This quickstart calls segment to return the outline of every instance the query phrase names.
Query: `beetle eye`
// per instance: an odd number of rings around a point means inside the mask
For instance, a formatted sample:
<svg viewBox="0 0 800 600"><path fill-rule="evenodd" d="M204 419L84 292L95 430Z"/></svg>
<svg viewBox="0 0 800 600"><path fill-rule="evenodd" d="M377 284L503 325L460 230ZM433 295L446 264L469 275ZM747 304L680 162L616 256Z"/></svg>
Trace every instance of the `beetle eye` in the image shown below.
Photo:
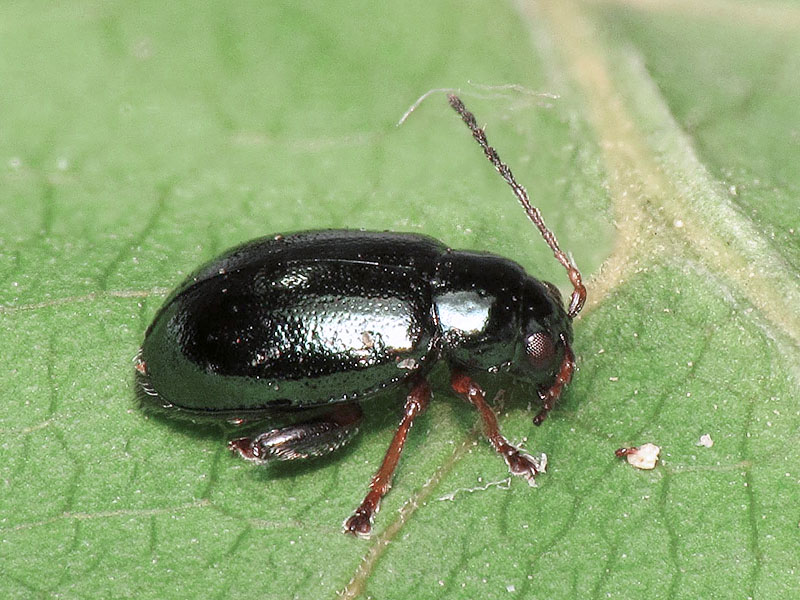
<svg viewBox="0 0 800 600"><path fill-rule="evenodd" d="M546 332L538 332L528 336L525 340L525 349L529 364L533 367L538 369L542 369L549 367L556 352L556 349L552 339Z"/></svg>

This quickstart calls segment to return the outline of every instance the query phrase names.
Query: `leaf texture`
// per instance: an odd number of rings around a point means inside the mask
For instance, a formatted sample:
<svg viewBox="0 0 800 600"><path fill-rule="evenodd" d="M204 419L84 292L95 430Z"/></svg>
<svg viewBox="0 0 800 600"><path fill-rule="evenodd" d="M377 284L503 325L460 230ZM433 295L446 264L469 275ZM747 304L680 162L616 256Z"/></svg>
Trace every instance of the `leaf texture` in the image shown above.
<svg viewBox="0 0 800 600"><path fill-rule="evenodd" d="M0 27L0 179L0 336L4 373L0 380L0 591L3 598L502 598L788 598L800 595L798 573L800 301L800 137L796 116L800 94L800 9L792 2L652 0L370 3L79 2L9 4ZM341 535L341 523L359 503L399 420L401 390L369 403L364 430L353 444L327 459L261 469L234 459L224 447L231 431L173 423L142 414L135 401L132 362L145 330L167 292L198 264L237 242L277 232L343 227L424 232L454 247L493 251L513 258L542 278L567 286L562 271L440 93L425 100L399 128L394 125L416 98L433 88L456 88L588 278L589 302L575 326L579 373L549 420L534 429L535 392L508 388L500 421L506 436L550 458L537 489L507 478L507 469L482 438L473 410L447 393L444 369L435 376L436 398L412 430L395 480L368 542ZM616 448L648 442L662 447L661 462L654 471L637 471L613 455Z"/></svg>

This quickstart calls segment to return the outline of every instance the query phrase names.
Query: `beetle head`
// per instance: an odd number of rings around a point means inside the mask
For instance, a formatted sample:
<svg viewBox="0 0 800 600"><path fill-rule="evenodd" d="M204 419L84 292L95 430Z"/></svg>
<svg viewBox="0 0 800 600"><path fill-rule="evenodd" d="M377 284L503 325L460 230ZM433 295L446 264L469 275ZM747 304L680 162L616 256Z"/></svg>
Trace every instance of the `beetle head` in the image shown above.
<svg viewBox="0 0 800 600"><path fill-rule="evenodd" d="M563 306L563 301L557 288L550 283L528 278L525 284L521 305L520 329L515 354L513 372L517 378L527 383L538 386L549 386L556 376L565 355L566 347L572 340L571 320Z"/></svg>

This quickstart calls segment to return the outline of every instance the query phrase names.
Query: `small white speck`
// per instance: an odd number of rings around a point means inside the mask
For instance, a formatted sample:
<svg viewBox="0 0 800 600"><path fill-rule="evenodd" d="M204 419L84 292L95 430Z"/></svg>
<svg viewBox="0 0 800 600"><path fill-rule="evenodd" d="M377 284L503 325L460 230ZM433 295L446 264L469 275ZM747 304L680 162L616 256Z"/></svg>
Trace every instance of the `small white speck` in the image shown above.
<svg viewBox="0 0 800 600"><path fill-rule="evenodd" d="M615 382L619 381L619 377L613 376L615 377L609 377L609 381L614 382Z"/></svg>
<svg viewBox="0 0 800 600"><path fill-rule="evenodd" d="M514 585L507 585L506 588L507 591L511 593L512 593L516 591L516 589Z"/></svg>
<svg viewBox="0 0 800 600"><path fill-rule="evenodd" d="M370 331L364 331L361 335L361 339L363 348L367 349L374 348L375 342Z"/></svg>
<svg viewBox="0 0 800 600"><path fill-rule="evenodd" d="M412 358L408 358L397 362L397 367L401 369L413 370L417 368L417 361Z"/></svg>
<svg viewBox="0 0 800 600"><path fill-rule="evenodd" d="M707 448L711 448L714 444L713 440L709 434L703 434L695 445L699 446L703 446Z"/></svg>
<svg viewBox="0 0 800 600"><path fill-rule="evenodd" d="M62 171L66 171L69 167L69 162L67 158L63 157L59 157L56 162L56 166L58 170Z"/></svg>
<svg viewBox="0 0 800 600"><path fill-rule="evenodd" d="M682 228L684 225L683 221L679 219L675 219L673 225L674 223L674 227L678 228Z"/></svg>
<svg viewBox="0 0 800 600"><path fill-rule="evenodd" d="M8 162L9 167L10 167L14 169L18 169L22 164L22 160L18 157L12 157Z"/></svg>

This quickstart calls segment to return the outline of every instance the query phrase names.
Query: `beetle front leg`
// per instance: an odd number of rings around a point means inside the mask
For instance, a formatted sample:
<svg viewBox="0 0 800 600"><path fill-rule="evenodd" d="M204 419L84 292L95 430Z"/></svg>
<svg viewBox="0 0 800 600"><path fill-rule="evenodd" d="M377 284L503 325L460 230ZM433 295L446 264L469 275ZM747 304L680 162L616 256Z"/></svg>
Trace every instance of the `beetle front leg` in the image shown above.
<svg viewBox="0 0 800 600"><path fill-rule="evenodd" d="M374 515L378 512L381 500L389 490L392 477L397 465L409 430L413 424L413 420L427 408L431 395L431 389L427 381L423 379L414 385L407 397L402 418L379 469L373 477L370 484L370 489L364 500L351 517L344 522L344 532L362 537L368 537L371 532Z"/></svg>
<svg viewBox="0 0 800 600"><path fill-rule="evenodd" d="M484 390L466 374L455 370L451 375L451 387L459 395L476 407L481 417L487 437L492 446L504 459L513 475L521 476L525 478L531 486L535 486L535 476L546 469L547 458L544 454L538 459L520 450L509 442L500 432L499 427L495 413L486 401Z"/></svg>
<svg viewBox="0 0 800 600"><path fill-rule="evenodd" d="M564 356L555 380L551 386L544 390L540 390L539 394L543 404L542 408L533 420L534 425L540 425L544 420L560 396L564 388L571 380L576 367L574 354L563 335L561 337L565 350Z"/></svg>

